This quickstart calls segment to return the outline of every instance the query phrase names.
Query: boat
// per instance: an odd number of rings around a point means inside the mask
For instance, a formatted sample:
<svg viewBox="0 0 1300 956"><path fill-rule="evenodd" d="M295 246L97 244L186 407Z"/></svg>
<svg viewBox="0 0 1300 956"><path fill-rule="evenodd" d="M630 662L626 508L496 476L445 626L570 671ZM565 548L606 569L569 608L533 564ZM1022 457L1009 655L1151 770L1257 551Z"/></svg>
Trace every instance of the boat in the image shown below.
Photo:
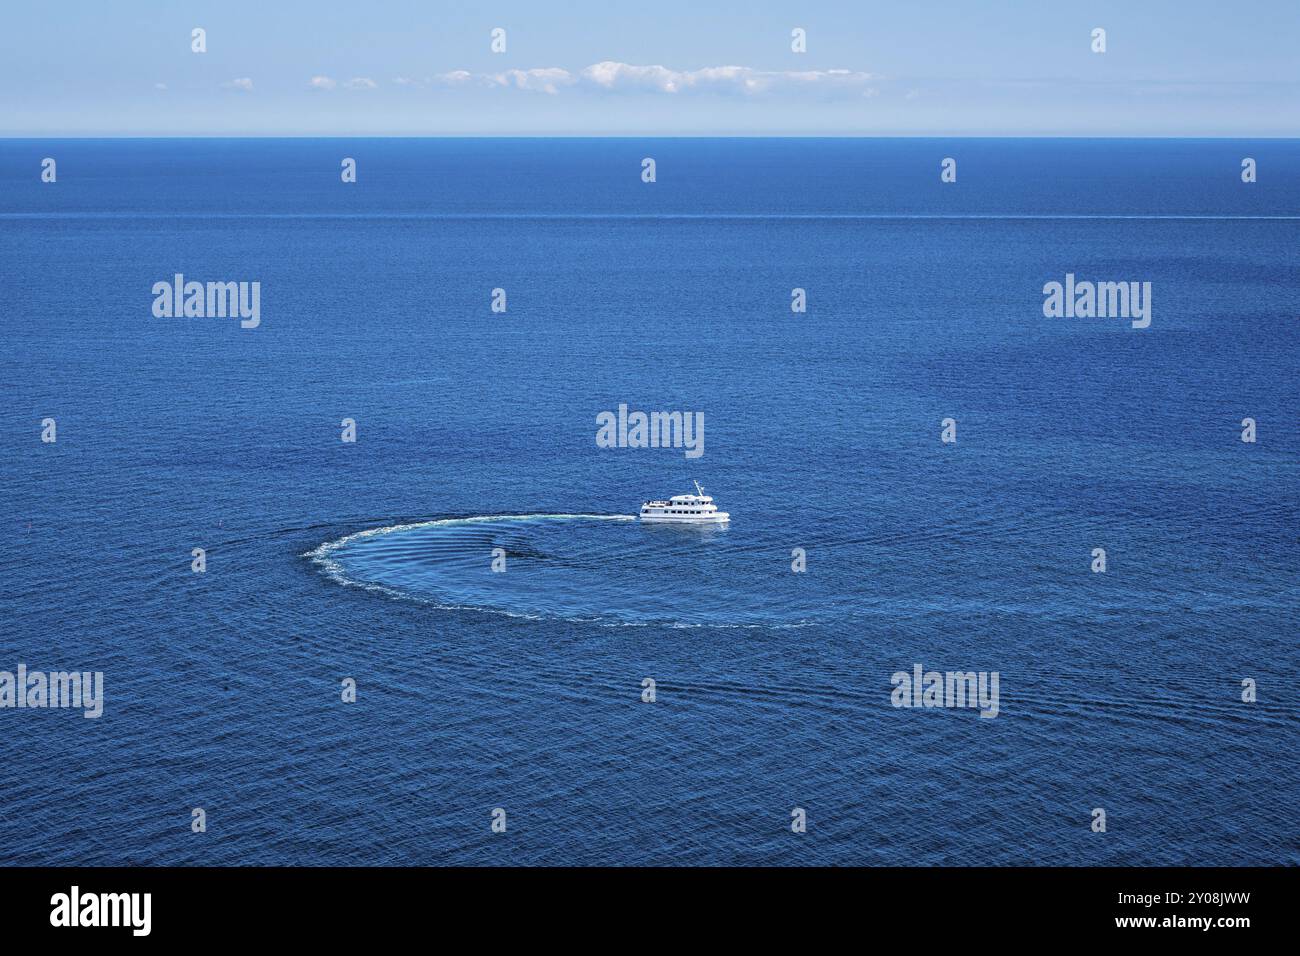
<svg viewBox="0 0 1300 956"><path fill-rule="evenodd" d="M697 494L677 495L665 500L655 500L644 502L640 510L639 516L641 521L659 523L704 523L713 524L729 522L729 513L718 511L711 496L705 494L698 482L694 482Z"/></svg>

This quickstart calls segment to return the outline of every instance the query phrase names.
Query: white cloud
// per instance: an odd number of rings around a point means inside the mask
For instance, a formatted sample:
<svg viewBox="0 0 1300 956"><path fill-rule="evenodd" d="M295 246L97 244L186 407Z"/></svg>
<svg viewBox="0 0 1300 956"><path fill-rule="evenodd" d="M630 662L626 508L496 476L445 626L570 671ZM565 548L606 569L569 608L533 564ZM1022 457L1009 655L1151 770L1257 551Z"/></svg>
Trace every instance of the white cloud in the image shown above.
<svg viewBox="0 0 1300 956"><path fill-rule="evenodd" d="M377 88L375 81L369 78L361 77L356 77L347 81L344 85L347 89L358 90L372 90Z"/></svg>
<svg viewBox="0 0 1300 956"><path fill-rule="evenodd" d="M244 92L253 92L253 81L249 78L245 77L243 78L237 78L222 84L222 88L235 89Z"/></svg>
<svg viewBox="0 0 1300 956"><path fill-rule="evenodd" d="M512 69L497 73L476 73L460 70L439 74L430 81L435 85L458 87L470 85L544 92L554 96L564 87L601 91L642 92L675 95L693 92L706 92L754 95L769 93L809 93L872 96L878 92L870 84L881 77L871 73L841 69L798 71L766 71L735 65L711 67L688 71L674 70L661 65L638 65L612 61L604 61L587 67L575 74L561 68ZM414 85L416 81L401 77L394 81L400 85Z"/></svg>
<svg viewBox="0 0 1300 956"><path fill-rule="evenodd" d="M643 91L677 94L695 91L706 92L729 92L750 95L772 92L805 91L827 91L872 94L869 83L879 77L871 73L841 69L800 71L764 71L742 66L708 67L691 71L678 71L659 65L636 65L612 61L604 61L585 68L581 75L584 81L601 89Z"/></svg>
<svg viewBox="0 0 1300 956"><path fill-rule="evenodd" d="M320 75L311 77L310 84L311 88L322 90L330 90L334 89L336 85L336 81L329 77Z"/></svg>
<svg viewBox="0 0 1300 956"><path fill-rule="evenodd" d="M528 70L512 69L494 73L473 73L464 69L438 74L430 82L435 85L455 87L474 85L486 87L509 88L547 93L553 95L558 93L560 87L574 85L578 80L568 71L561 68L537 68Z"/></svg>
<svg viewBox="0 0 1300 956"><path fill-rule="evenodd" d="M517 89L538 91L553 95L558 92L558 87L571 85L576 81L568 71L560 68L540 68L525 70L513 69L490 75L485 78L491 85L502 86L512 86Z"/></svg>
<svg viewBox="0 0 1300 956"><path fill-rule="evenodd" d="M154 89L161 91L165 91L169 88L166 83L159 82L154 84Z"/></svg>
<svg viewBox="0 0 1300 956"><path fill-rule="evenodd" d="M439 84L455 86L461 85L473 79L473 75L469 71L461 70L456 70L450 72L439 74L433 80Z"/></svg>
<svg viewBox="0 0 1300 956"><path fill-rule="evenodd" d="M686 75L662 66L641 66L611 61L604 61L585 68L582 72L583 79L607 90L616 88L650 90L669 93L679 92L686 81Z"/></svg>

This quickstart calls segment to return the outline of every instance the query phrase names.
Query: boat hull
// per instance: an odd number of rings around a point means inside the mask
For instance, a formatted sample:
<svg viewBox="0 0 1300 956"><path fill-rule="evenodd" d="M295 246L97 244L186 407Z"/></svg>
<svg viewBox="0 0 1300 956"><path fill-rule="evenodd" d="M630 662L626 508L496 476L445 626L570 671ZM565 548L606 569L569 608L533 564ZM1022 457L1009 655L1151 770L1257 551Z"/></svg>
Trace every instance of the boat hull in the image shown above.
<svg viewBox="0 0 1300 956"><path fill-rule="evenodd" d="M729 513L717 512L709 515L640 515L640 520L645 523L709 524L729 523Z"/></svg>

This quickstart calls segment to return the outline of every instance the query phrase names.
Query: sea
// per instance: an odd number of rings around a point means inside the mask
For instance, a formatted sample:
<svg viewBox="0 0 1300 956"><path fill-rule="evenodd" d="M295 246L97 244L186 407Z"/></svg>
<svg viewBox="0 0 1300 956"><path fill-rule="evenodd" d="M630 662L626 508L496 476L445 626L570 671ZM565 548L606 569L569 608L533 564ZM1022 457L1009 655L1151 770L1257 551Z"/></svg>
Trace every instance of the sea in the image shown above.
<svg viewBox="0 0 1300 956"><path fill-rule="evenodd" d="M1235 865L1300 864L1300 139L0 139L0 671L103 673L102 709L0 706L0 863L106 865ZM1123 315L1048 314L1046 286L1069 281L1145 287L1149 325ZM703 421L699 447L598 441L600 417L623 407ZM160 307L179 281L258 283L257 323ZM693 492L697 481L731 519L726 525L663 527L635 520L643 500ZM903 693L916 673L986 675L995 701Z"/></svg>

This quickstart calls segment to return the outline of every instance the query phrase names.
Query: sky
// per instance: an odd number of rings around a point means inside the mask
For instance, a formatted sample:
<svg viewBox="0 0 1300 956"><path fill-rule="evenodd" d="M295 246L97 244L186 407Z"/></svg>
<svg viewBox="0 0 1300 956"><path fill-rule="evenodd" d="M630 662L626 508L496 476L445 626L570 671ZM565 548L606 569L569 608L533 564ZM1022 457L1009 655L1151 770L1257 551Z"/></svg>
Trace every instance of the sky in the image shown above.
<svg viewBox="0 0 1300 956"><path fill-rule="evenodd" d="M65 0L55 3L5 1L0 7L0 136L712 135L1165 136L1255 137L1300 135L1300 0L1120 0L922 0L806 2L703 0L460 2L305 0ZM192 51L193 29L205 30L206 52ZM1095 28L1105 29L1105 53L1093 52ZM494 29L504 30L505 52L492 51ZM796 28L806 35L806 53L792 50Z"/></svg>

